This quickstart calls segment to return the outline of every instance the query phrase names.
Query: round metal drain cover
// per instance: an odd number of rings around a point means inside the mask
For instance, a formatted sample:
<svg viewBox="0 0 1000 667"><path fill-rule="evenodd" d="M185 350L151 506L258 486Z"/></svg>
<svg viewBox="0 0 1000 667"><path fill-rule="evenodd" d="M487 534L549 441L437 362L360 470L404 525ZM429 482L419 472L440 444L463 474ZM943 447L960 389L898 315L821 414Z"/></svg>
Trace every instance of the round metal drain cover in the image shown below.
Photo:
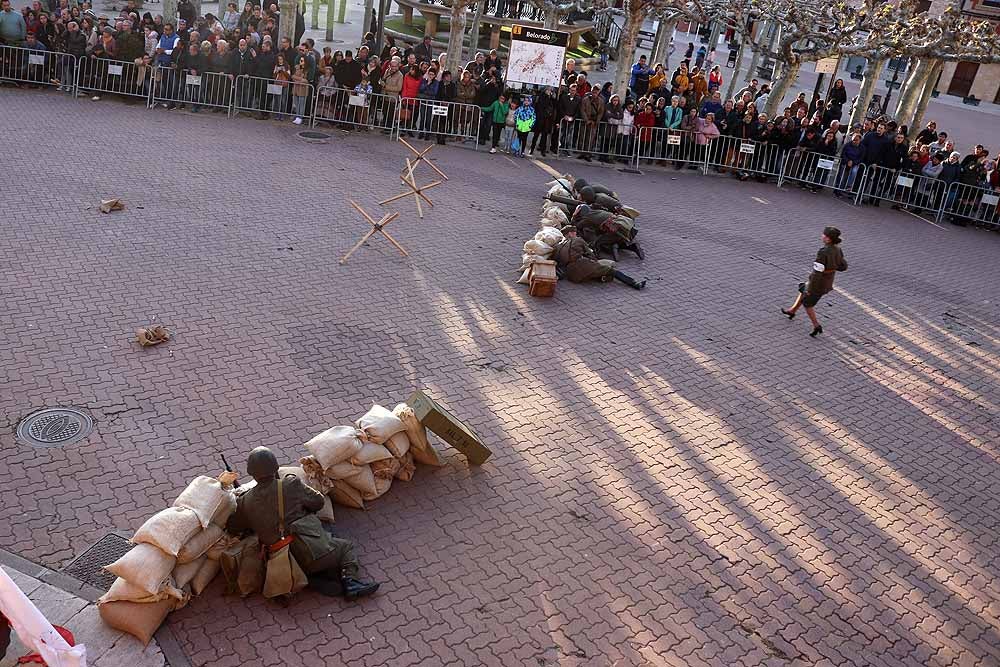
<svg viewBox="0 0 1000 667"><path fill-rule="evenodd" d="M90 416L79 410L72 408L51 408L37 411L22 420L18 425L16 435L19 440L34 447L48 448L65 446L81 441L93 431L93 422Z"/></svg>
<svg viewBox="0 0 1000 667"><path fill-rule="evenodd" d="M302 139L314 143L324 143L331 138L331 135L323 132L313 131L302 131L297 133L297 136Z"/></svg>

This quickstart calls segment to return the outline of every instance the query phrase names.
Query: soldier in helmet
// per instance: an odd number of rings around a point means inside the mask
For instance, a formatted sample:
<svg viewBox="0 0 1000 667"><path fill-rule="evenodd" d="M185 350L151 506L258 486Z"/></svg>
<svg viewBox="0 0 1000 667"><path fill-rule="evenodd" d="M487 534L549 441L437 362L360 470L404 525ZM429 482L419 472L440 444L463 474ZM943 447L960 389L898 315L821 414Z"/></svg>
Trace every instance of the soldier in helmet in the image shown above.
<svg viewBox="0 0 1000 667"><path fill-rule="evenodd" d="M561 230L565 237L555 248L552 259L556 261L560 277L564 276L572 282L585 282L596 280L606 282L616 279L637 290L642 290L645 286L646 280L638 281L615 269L615 262L611 260L599 259L584 239L577 236L577 229L573 226L566 226Z"/></svg>
<svg viewBox="0 0 1000 667"><path fill-rule="evenodd" d="M359 565L351 541L331 537L318 522L295 522L320 510L324 504L324 496L303 483L294 475L288 474L282 480L282 491L284 506L284 524L294 536L290 549L297 562L309 579L310 586L326 594L340 594L349 600L370 595L378 589L379 584L364 582L357 578ZM256 534L262 546L272 546L280 541L277 491L278 463L273 453L267 447L258 447L249 454L246 471L256 480L256 485L238 498L237 508L227 524L226 531L237 536L249 531ZM235 473L228 473L223 483L230 483L235 480Z"/></svg>
<svg viewBox="0 0 1000 667"><path fill-rule="evenodd" d="M627 216L620 215L602 210L593 210L589 204L580 204L575 208L571 221L577 228L580 234L596 251L609 253L616 262L619 249L626 249L635 253L639 259L644 259L644 254L636 238L638 232L632 219Z"/></svg>

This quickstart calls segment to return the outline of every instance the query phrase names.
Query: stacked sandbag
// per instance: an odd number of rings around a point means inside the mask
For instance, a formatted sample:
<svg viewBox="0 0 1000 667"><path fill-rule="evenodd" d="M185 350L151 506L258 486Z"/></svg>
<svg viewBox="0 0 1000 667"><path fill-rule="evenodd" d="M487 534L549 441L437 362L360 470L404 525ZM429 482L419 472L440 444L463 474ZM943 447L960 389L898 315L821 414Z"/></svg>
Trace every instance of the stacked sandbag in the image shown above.
<svg viewBox="0 0 1000 667"><path fill-rule="evenodd" d="M519 269L521 276L516 282L520 284L529 284L529 278L531 265L540 260L547 260L551 258L555 248L564 238L560 230L551 226L542 226L544 227L523 245L522 263Z"/></svg>
<svg viewBox="0 0 1000 667"><path fill-rule="evenodd" d="M200 475L188 485L172 506L153 515L136 531L131 540L136 546L123 556L105 568L118 577L106 594L99 599L99 612L106 625L135 636L146 644L169 612L184 607L192 594L199 595L219 572L218 558L230 542L223 529L236 504L234 491L222 487L220 481Z"/></svg>
<svg viewBox="0 0 1000 667"><path fill-rule="evenodd" d="M305 445L310 455L300 459L303 481L331 498L333 503L352 508L365 509L365 503L377 499L386 493L395 479L407 481L413 478L417 462L439 466L444 464L428 441L426 431L407 404L401 404L391 411L377 403L352 426L333 427L314 437Z"/></svg>

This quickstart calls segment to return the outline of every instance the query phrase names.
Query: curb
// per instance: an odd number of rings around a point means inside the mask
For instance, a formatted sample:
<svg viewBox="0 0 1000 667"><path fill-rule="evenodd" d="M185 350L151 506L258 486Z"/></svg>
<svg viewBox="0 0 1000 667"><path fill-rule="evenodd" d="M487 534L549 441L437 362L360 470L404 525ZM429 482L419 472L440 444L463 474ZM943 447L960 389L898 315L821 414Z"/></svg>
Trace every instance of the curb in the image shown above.
<svg viewBox="0 0 1000 667"><path fill-rule="evenodd" d="M93 605L104 592L67 575L30 561L0 547L0 565L17 571L22 574L35 578L53 587L85 600ZM193 667L168 623L164 623L157 631L154 637L163 655L168 667Z"/></svg>

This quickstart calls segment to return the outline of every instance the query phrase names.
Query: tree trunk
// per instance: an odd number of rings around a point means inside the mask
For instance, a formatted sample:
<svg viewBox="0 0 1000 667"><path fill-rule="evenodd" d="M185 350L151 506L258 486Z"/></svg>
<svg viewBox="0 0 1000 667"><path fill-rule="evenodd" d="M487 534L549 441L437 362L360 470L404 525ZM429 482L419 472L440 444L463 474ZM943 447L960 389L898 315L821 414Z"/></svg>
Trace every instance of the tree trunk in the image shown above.
<svg viewBox="0 0 1000 667"><path fill-rule="evenodd" d="M173 24L176 29L177 17L177 0L163 0L163 22Z"/></svg>
<svg viewBox="0 0 1000 667"><path fill-rule="evenodd" d="M369 32L372 31L371 18L373 7L373 0L365 0L364 5L364 14L362 30L362 37ZM378 55L377 53L372 55Z"/></svg>
<svg viewBox="0 0 1000 667"><path fill-rule="evenodd" d="M849 122L849 126L863 122L868 107L870 103L875 90L875 86L885 64L885 59L880 58L869 62L869 66L865 73L863 82Z"/></svg>
<svg viewBox="0 0 1000 667"><path fill-rule="evenodd" d="M335 0L326 0L325 40L331 43L334 39L334 30L335 8Z"/></svg>
<svg viewBox="0 0 1000 667"><path fill-rule="evenodd" d="M676 19L667 21L661 21L657 33L657 37L658 41L654 44L654 49L649 61L653 64L662 63L665 69L669 71L669 46L677 23Z"/></svg>
<svg viewBox="0 0 1000 667"><path fill-rule="evenodd" d="M467 63L473 61L477 52L478 48L480 25L481 19L485 8L486 0L479 0L474 15L470 37L469 53L465 61ZM454 79L458 79L458 75L455 75Z"/></svg>
<svg viewBox="0 0 1000 667"><path fill-rule="evenodd" d="M547 6L545 10L543 22L543 28L551 30L557 30L559 23L559 15L558 8L551 6Z"/></svg>
<svg viewBox="0 0 1000 667"><path fill-rule="evenodd" d="M910 123L911 132L920 130L927 107L931 99L931 95L938 81L944 62L939 60L933 62L932 66L916 106L911 125Z"/></svg>
<svg viewBox="0 0 1000 667"><path fill-rule="evenodd" d="M781 77L775 82L769 95L765 111L769 118L774 118L783 107L783 101L786 94L791 88L795 82L801 67L801 63L785 63L782 69Z"/></svg>
<svg viewBox="0 0 1000 667"><path fill-rule="evenodd" d="M644 17L639 0L633 0L630 4L630 8L626 15L625 23L622 29L618 54L617 72L613 88L614 92L624 97L629 84L639 33Z"/></svg>
<svg viewBox="0 0 1000 667"><path fill-rule="evenodd" d="M735 92L738 79L738 74L742 65L746 46L744 35L740 33L740 40L738 48L737 57L735 62L733 75L732 75L723 100L732 99Z"/></svg>
<svg viewBox="0 0 1000 667"><path fill-rule="evenodd" d="M927 58L920 58L919 62L911 71L901 91L900 98L894 115L898 123L903 124L909 123L913 115L927 79L933 67L933 61Z"/></svg>
<svg viewBox="0 0 1000 667"><path fill-rule="evenodd" d="M748 85L755 76L755 72L759 64L762 49L752 48L753 54L748 71L744 78L744 83ZM767 33L770 31L771 27L766 21L761 21L758 30L758 36L752 36L754 42L767 37ZM738 67L734 74L734 80L738 75Z"/></svg>
<svg viewBox="0 0 1000 667"><path fill-rule="evenodd" d="M292 45L295 46L295 32L297 16L298 2L295 0L279 0L279 7L280 15L278 23L279 32L278 43L280 45L281 38L287 37Z"/></svg>
<svg viewBox="0 0 1000 667"><path fill-rule="evenodd" d="M461 72L463 51L463 41L466 24L467 4L458 0L454 0L450 14L449 36L446 59L446 69L453 73L453 80L458 78L457 72ZM485 0L479 0L481 4Z"/></svg>
<svg viewBox="0 0 1000 667"><path fill-rule="evenodd" d="M311 19L311 30L319 30L319 11L321 0L312 0Z"/></svg>

